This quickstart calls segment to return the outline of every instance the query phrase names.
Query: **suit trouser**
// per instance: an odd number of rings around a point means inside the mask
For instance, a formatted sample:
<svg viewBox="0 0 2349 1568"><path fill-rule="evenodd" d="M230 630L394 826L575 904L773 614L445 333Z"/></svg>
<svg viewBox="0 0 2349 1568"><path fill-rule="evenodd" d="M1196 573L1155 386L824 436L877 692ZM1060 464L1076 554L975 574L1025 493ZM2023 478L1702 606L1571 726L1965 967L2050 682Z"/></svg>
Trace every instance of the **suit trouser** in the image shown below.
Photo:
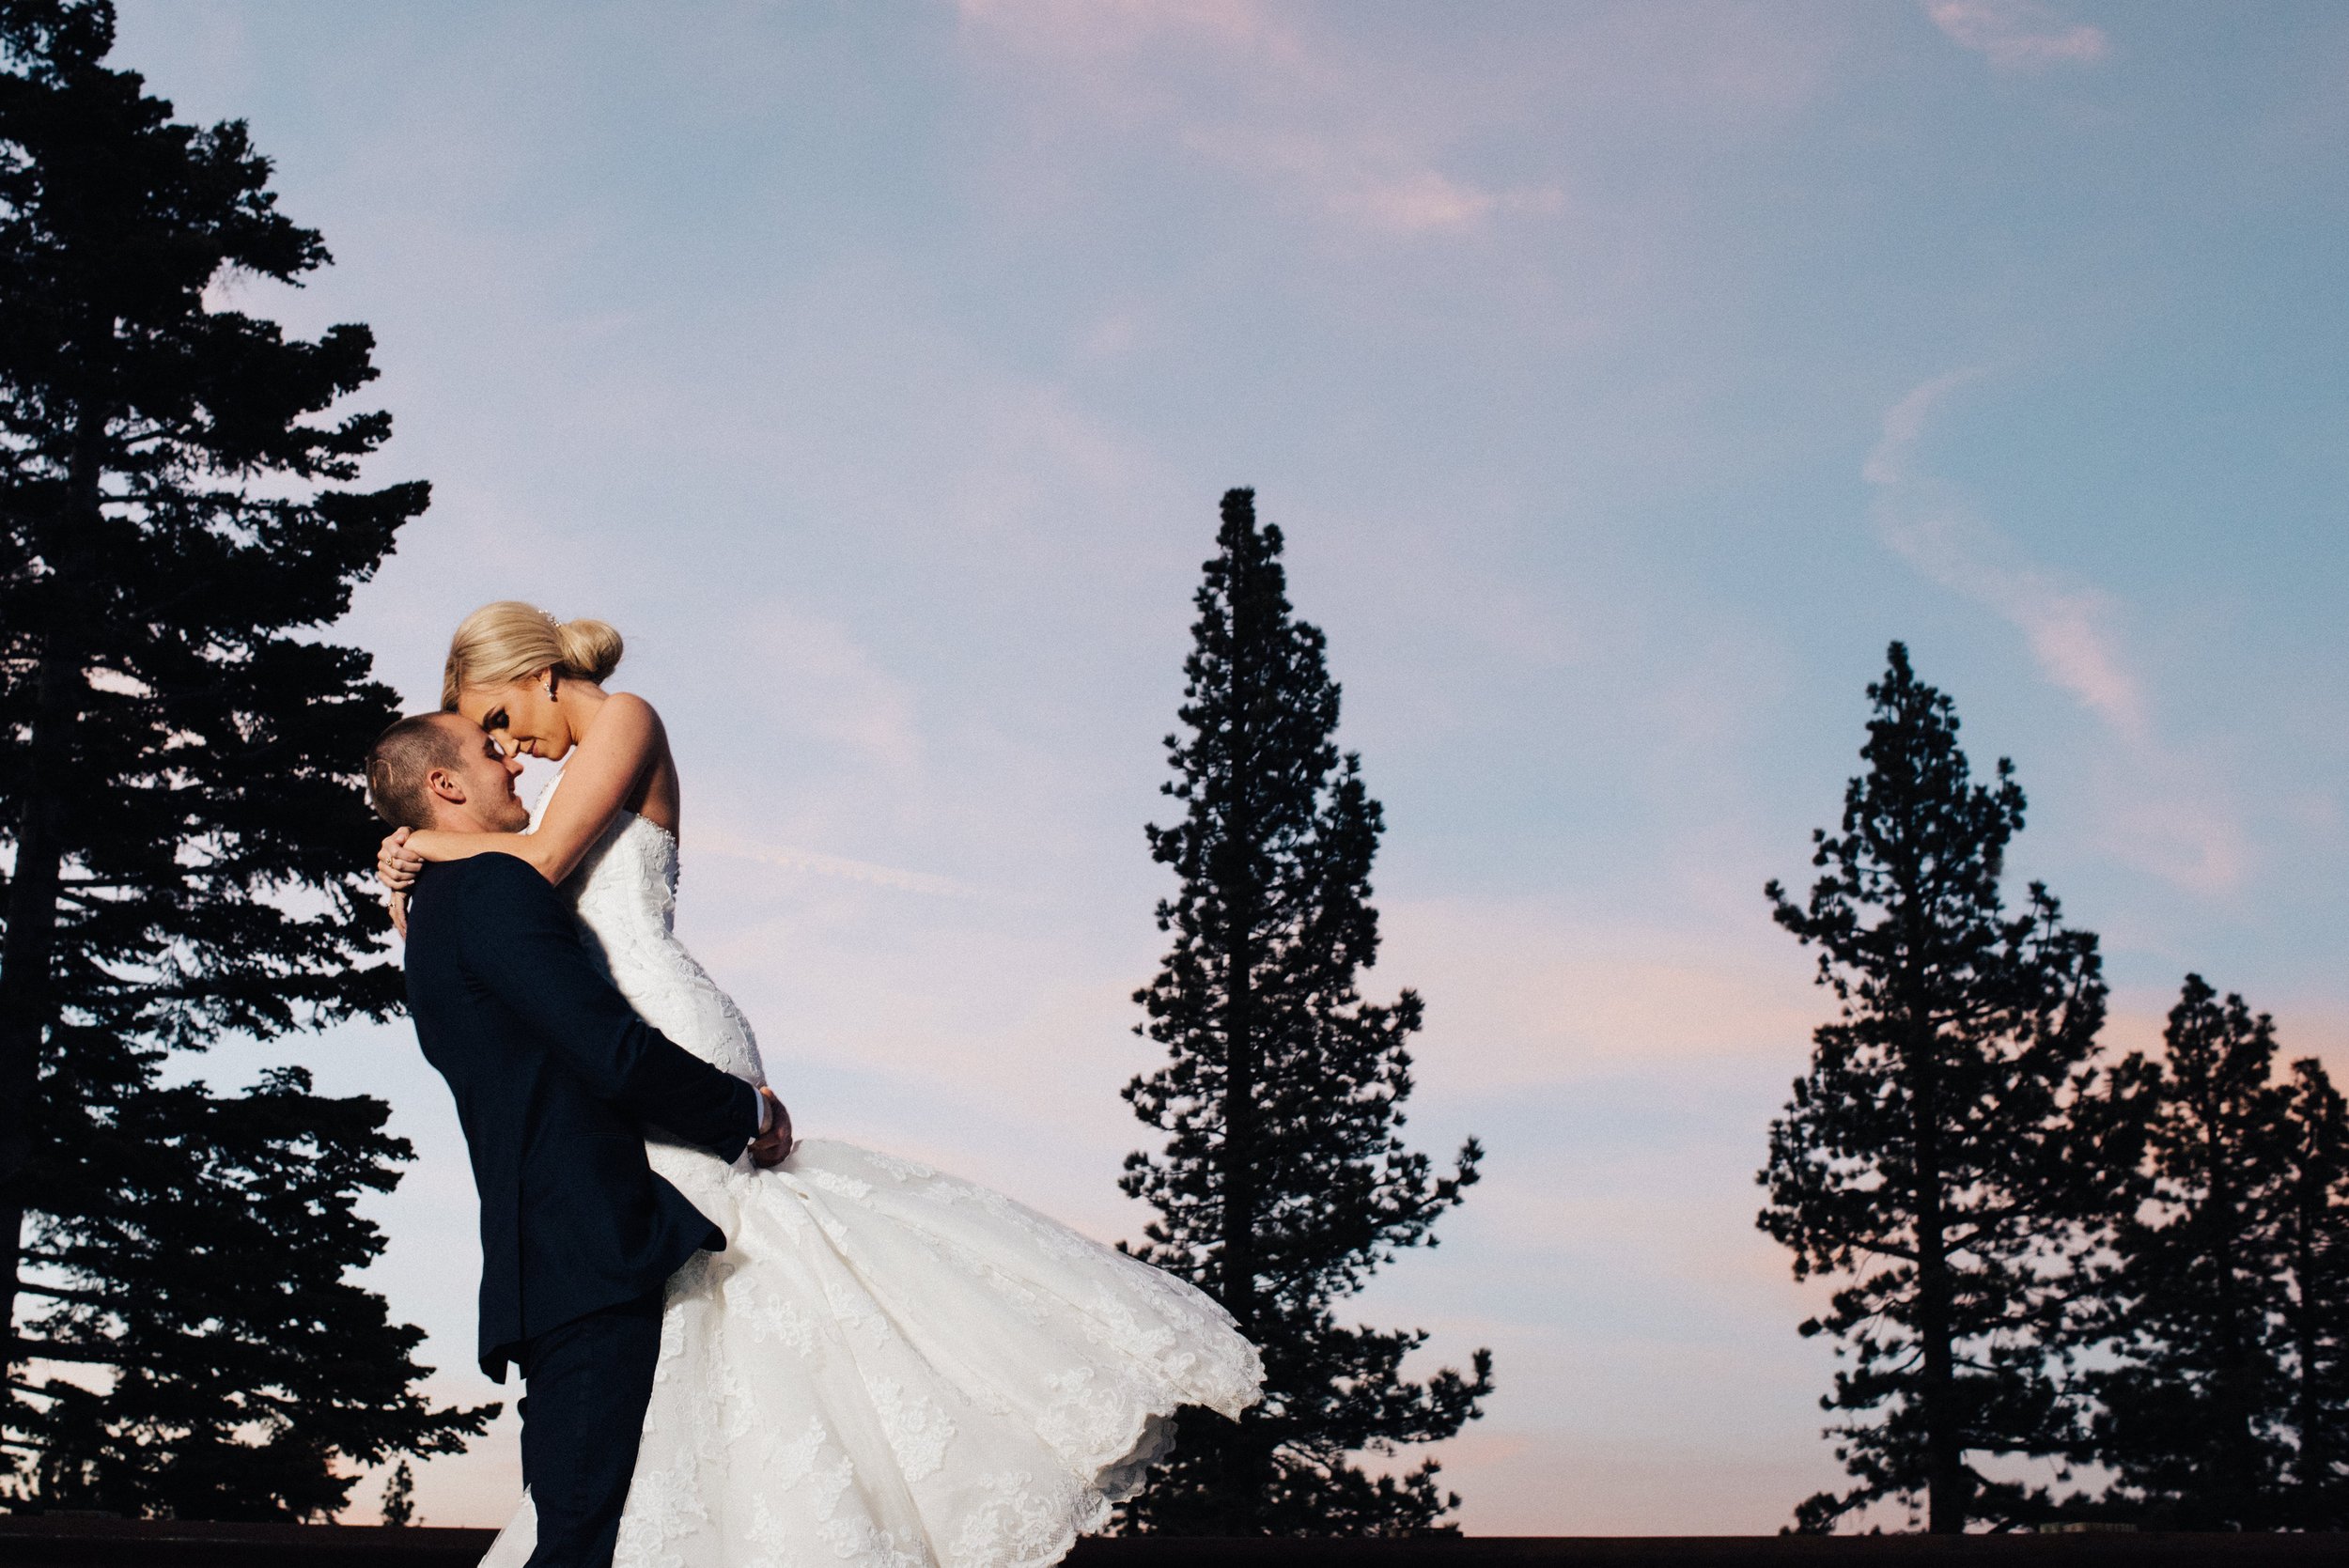
<svg viewBox="0 0 2349 1568"><path fill-rule="evenodd" d="M658 1358L662 1297L658 1291L637 1300L597 1311L525 1341L516 1357L526 1383L521 1440L523 1476L537 1516L537 1543L527 1568L609 1568L635 1461Z"/></svg>

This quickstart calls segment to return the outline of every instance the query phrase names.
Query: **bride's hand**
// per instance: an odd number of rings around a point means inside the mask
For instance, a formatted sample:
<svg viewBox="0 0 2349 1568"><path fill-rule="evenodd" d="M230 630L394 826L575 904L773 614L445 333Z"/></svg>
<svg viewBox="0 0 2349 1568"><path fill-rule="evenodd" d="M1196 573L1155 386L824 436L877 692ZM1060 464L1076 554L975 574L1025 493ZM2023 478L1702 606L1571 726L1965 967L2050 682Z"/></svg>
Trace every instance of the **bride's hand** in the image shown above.
<svg viewBox="0 0 2349 1568"><path fill-rule="evenodd" d="M406 918L407 895L401 893L394 893L389 895L388 906L391 919L397 933L403 940L407 934L407 922Z"/></svg>
<svg viewBox="0 0 2349 1568"><path fill-rule="evenodd" d="M412 886L417 873L425 862L423 858L405 847L411 831L402 826L381 841L377 867L378 880L392 893L402 896Z"/></svg>

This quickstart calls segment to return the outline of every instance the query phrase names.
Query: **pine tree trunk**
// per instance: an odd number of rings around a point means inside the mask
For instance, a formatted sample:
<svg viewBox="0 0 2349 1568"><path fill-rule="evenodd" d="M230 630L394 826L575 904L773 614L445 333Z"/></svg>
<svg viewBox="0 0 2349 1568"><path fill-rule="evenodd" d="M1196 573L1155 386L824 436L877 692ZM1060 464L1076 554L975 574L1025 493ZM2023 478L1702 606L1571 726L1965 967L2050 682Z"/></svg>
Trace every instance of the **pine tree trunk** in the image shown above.
<svg viewBox="0 0 2349 1568"><path fill-rule="evenodd" d="M2302 1180L2294 1195L2296 1213L2292 1252L2295 1285L2292 1329L2296 1363L2296 1386L2294 1402L2297 1441L2294 1473L2300 1517L2295 1522L2303 1529L2322 1529L2323 1495L2331 1466L2318 1370L2321 1349L2318 1342L2316 1307L2311 1295L2317 1262L2313 1242L2326 1198L2320 1188L2312 1206Z"/></svg>
<svg viewBox="0 0 2349 1568"><path fill-rule="evenodd" d="M1937 1128L1932 1122L1934 1095L1919 1094L1918 1180L1919 1184L1918 1244L1919 1334L1922 1343L1923 1372L1921 1389L1927 1452L1928 1529L1934 1533L1962 1533L1968 1519L1970 1498L1963 1464L1963 1443L1956 1424L1952 1295L1946 1244Z"/></svg>
<svg viewBox="0 0 2349 1568"><path fill-rule="evenodd" d="M15 862L7 898L5 940L0 942L0 1324L7 1325L10 1344L6 1362L17 1363L14 1312L33 1151L33 1115L41 1048L53 1009L51 972L62 846L57 830L60 765L68 752L73 707L72 688L80 683L78 661L53 629L40 655L36 716L27 748L24 784L19 806Z"/></svg>
<svg viewBox="0 0 2349 1568"><path fill-rule="evenodd" d="M1252 1333L1256 1274L1253 1179L1256 1081L1260 1072L1258 1042L1252 1017L1252 965L1244 939L1229 953L1225 1027L1226 1064L1221 1157L1223 1170L1221 1301L1243 1333Z"/></svg>
<svg viewBox="0 0 2349 1568"><path fill-rule="evenodd" d="M1910 1063L1917 1190L1918 1327L1923 1364L1920 1392L1925 1431L1928 1529L1931 1533L1963 1533L1971 1503L1956 1404L1952 1284L1947 1250L1944 1180L1941 1142L1941 1090L1937 1029L1919 970L1927 941L1921 912L1924 907L1922 868L1912 860L1901 867L1899 879L1905 891L1903 921L1907 973L1904 978L1906 1045Z"/></svg>
<svg viewBox="0 0 2349 1568"><path fill-rule="evenodd" d="M2231 1237L2238 1234L2242 1219L2213 1132L2206 1132L2204 1149L2222 1333L2214 1391L2217 1409L2211 1430L2222 1518L2228 1528L2259 1528L2245 1515L2255 1508L2259 1469L2254 1430L2253 1349L2245 1328L2244 1291ZM2205 1529L2221 1521L2207 1519L2201 1522Z"/></svg>
<svg viewBox="0 0 2349 1568"><path fill-rule="evenodd" d="M1262 917L1264 898L1252 855L1261 834L1253 800L1258 775L1259 662L1273 628L1266 626L1250 577L1235 579L1231 603L1233 659L1232 798L1225 842L1232 862L1221 881L1228 891L1229 940L1225 951L1225 1021L1226 1074L1222 1149L1223 1222L1221 1282L1223 1304L1243 1334L1257 1340L1256 1300L1260 1264L1256 1236L1260 1145L1258 1094L1262 1075L1263 1032L1257 1014L1255 934ZM1257 1498L1269 1483L1269 1456L1260 1440L1258 1411L1250 1410L1223 1448L1223 1496L1229 1501ZM1257 568L1252 527L1234 542L1233 556Z"/></svg>
<svg viewBox="0 0 2349 1568"><path fill-rule="evenodd" d="M1223 1304L1243 1334L1256 1340L1256 1292L1259 1268L1256 1241L1258 1134L1257 1096L1262 1069L1262 1039L1255 1013L1253 933L1259 903L1244 886L1233 908L1233 939L1227 950L1225 1037L1226 1068L1221 1156L1223 1167L1221 1290ZM1250 1410L1224 1446L1223 1498L1243 1500L1260 1495L1269 1478L1257 1430L1256 1411ZM1252 844L1246 821L1237 824L1232 843ZM1236 782L1240 803L1249 790L1244 771Z"/></svg>
<svg viewBox="0 0 2349 1568"><path fill-rule="evenodd" d="M42 1043L54 1011L51 974L62 848L56 821L63 793L61 782L82 676L78 658L59 630L51 631L40 658L36 716L27 749L14 868L7 899L5 941L0 943L0 1248L6 1249L0 1272L0 1321L8 1324L14 1364L14 1310L32 1151L32 1115Z"/></svg>
<svg viewBox="0 0 2349 1568"><path fill-rule="evenodd" d="M33 1111L44 1037L54 1018L53 960L64 846L59 817L69 792L73 733L85 687L77 588L86 578L88 548L100 505L100 421L86 418L76 448L64 515L56 520L48 556L58 576L39 656L35 709L24 755L13 871L7 890L5 936L0 938L0 1327L6 1329L9 1346L1 1360L11 1368L19 1361L15 1313L33 1149Z"/></svg>

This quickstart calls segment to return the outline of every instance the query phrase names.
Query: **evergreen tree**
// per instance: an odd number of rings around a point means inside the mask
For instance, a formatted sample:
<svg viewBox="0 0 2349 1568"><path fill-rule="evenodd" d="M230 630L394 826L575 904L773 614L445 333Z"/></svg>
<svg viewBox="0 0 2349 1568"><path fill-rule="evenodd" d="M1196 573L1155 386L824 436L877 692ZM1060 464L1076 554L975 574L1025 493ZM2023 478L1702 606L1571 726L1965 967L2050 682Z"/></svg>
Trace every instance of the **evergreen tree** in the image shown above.
<svg viewBox="0 0 2349 1568"><path fill-rule="evenodd" d="M313 1514L340 1505L334 1461L458 1446L484 1413L432 1410L414 1396L416 1330L389 1323L380 1299L343 1281L381 1247L352 1201L391 1184L407 1146L383 1136L380 1101L320 1098L292 1071L233 1097L163 1081L169 1053L393 1008L397 972L380 963L386 921L363 881L374 838L356 771L368 741L395 711L364 654L319 638L428 499L423 484L356 489L358 461L387 437L387 415L328 411L374 376L366 329L341 325L308 342L207 298L211 286L238 275L292 284L329 259L319 236L282 217L243 124L187 127L132 73L108 68L115 17L103 0L0 0L0 835L8 865L0 929L0 1317L8 1329L8 1499L223 1518Z"/></svg>
<svg viewBox="0 0 2349 1568"><path fill-rule="evenodd" d="M1993 785L1973 782L1951 699L1915 677L1905 646L1891 644L1886 675L1871 687L1865 774L1848 784L1840 834L1813 832L1818 878L1804 906L1767 885L1777 923L1819 952L1818 979L1840 1001L1839 1017L1816 1029L1811 1066L1770 1132L1760 1227L1793 1251L1795 1278L1839 1277L1828 1311L1800 1331L1834 1335L1848 1360L1821 1406L1844 1418L1828 1430L1856 1485L1805 1501L1797 1528L1824 1531L1848 1511L1886 1499L1925 1503L1931 1530L1961 1531L1970 1520L2006 1520L2038 1504L2018 1486L1985 1479L1971 1455L2056 1452L2066 1422L2050 1359L2056 1286L2048 1268L2088 1201L2067 1106L2086 1087L2105 996L2095 937L2065 926L2056 899L2034 882L2021 909L2010 915L1999 890L2006 847L2024 821L2025 797L2003 758Z"/></svg>
<svg viewBox="0 0 2349 1568"><path fill-rule="evenodd" d="M2115 1473L2102 1511L2163 1528L2195 1529L2341 1529L2349 1520L2343 1434L2349 1412L2349 1115L2319 1062L2303 1059L2280 1083L2272 1075L2277 1046L2271 1019L2189 974L2169 1019L2160 1061L2134 1053L2114 1068L2108 1091L2081 1104L2115 1175L2100 1265L2082 1293L2074 1335L2087 1353L2083 1386L2097 1400L2080 1436L2077 1453Z"/></svg>
<svg viewBox="0 0 2349 1568"><path fill-rule="evenodd" d="M2288 1090L2270 1081L2276 1048L2272 1020L2189 974L2167 1022L2163 1061L2132 1053L2113 1069L2106 1122L2126 1128L2108 1244L2110 1257L2089 1294L2088 1338L2103 1351L2082 1381L2098 1405L2089 1419L2085 1454L2116 1473L2111 1500L2167 1529L2271 1529L2280 1516L2290 1405L2283 1332L2289 1266L2283 1238Z"/></svg>
<svg viewBox="0 0 2349 1568"><path fill-rule="evenodd" d="M1147 830L1154 857L1182 879L1157 917L1174 940L1157 980L1135 995L1148 1017L1136 1030L1169 1048L1169 1063L1125 1090L1139 1118L1169 1137L1162 1154L1129 1156L1123 1189L1158 1209L1137 1255L1193 1281L1221 1302L1267 1358L1267 1398L1238 1423L1187 1410L1172 1464L1123 1514L1128 1529L1180 1533L1394 1534L1436 1529L1458 1499L1436 1487L1437 1463L1373 1481L1348 1456L1449 1437L1476 1414L1491 1387L1489 1352L1476 1351L1471 1377L1448 1369L1413 1383L1398 1368L1425 1332L1340 1327L1331 1309L1400 1249L1436 1242L1429 1229L1475 1179L1479 1146L1470 1139L1446 1175L1397 1137L1411 1083L1406 1041L1422 1026L1422 1001L1408 989L1385 1006L1361 1000L1356 972L1375 962L1379 939L1368 876L1383 823L1353 755L1335 747L1340 691L1326 671L1324 635L1290 613L1278 527L1257 525L1251 490L1223 496L1218 554L1206 564L1180 718L1190 734L1166 739L1184 820Z"/></svg>
<svg viewBox="0 0 2349 1568"><path fill-rule="evenodd" d="M383 1526L390 1528L402 1528L412 1525L415 1519L413 1471L409 1462L403 1458L388 1480L381 1498L381 1511Z"/></svg>
<svg viewBox="0 0 2349 1568"><path fill-rule="evenodd" d="M2349 1529L2349 1109L2318 1061L2305 1059L2295 1063L2285 1104L2279 1197L2281 1242L2287 1278L2283 1327L2289 1348L2289 1408L2295 1441L2284 1519L2300 1529Z"/></svg>

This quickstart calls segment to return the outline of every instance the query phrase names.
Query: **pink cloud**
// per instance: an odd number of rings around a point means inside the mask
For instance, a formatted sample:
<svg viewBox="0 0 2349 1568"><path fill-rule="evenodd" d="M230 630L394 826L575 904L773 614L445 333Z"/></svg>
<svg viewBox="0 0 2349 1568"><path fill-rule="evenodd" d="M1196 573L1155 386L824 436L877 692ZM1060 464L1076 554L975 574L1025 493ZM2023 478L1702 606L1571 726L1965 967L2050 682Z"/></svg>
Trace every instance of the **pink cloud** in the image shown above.
<svg viewBox="0 0 2349 1568"><path fill-rule="evenodd" d="M2108 37L2099 28L2086 24L2066 24L2049 9L2030 0L1928 0L1924 10L1935 25L1960 46L1984 54L1999 70L2036 69L2059 63L2087 64L2102 59L2108 50Z"/></svg>
<svg viewBox="0 0 2349 1568"><path fill-rule="evenodd" d="M1075 114L1088 143L1107 125L1161 137L1273 193L1277 200L1323 221L1383 235L1411 237L1468 234L1513 215L1554 215L1565 210L1564 191L1555 182L1490 187L1456 174L1457 145L1476 116L1398 97L1390 63L1363 57L1340 37L1306 34L1252 0L957 0L965 36L974 45L1036 77L1030 111L1054 101Z"/></svg>
<svg viewBox="0 0 2349 1568"><path fill-rule="evenodd" d="M1555 186L1495 192L1466 184L1433 169L1421 169L1392 179L1369 183L1355 191L1334 193L1328 200L1332 210L1356 212L1374 225L1402 234L1468 228L1497 212L1549 214L1563 210L1563 195Z"/></svg>

